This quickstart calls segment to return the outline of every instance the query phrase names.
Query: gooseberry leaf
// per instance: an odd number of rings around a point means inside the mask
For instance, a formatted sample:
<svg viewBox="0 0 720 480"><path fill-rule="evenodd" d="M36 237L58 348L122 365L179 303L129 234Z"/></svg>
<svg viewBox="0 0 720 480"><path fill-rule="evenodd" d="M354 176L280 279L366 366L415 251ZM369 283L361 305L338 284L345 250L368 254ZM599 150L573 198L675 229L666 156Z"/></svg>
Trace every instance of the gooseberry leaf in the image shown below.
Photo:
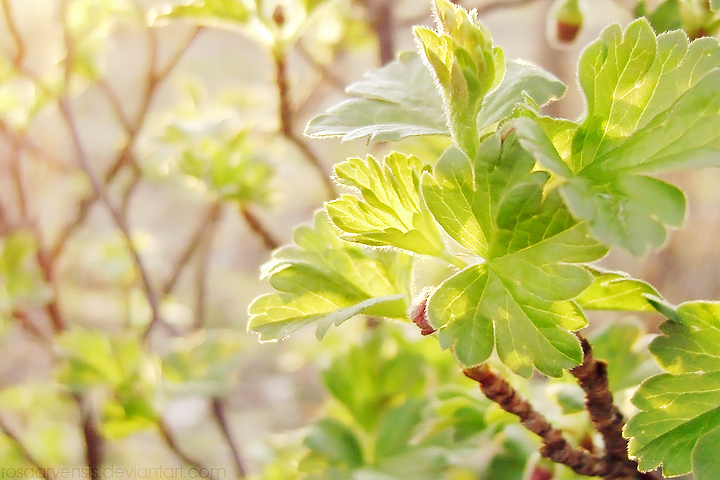
<svg viewBox="0 0 720 480"><path fill-rule="evenodd" d="M374 246L392 246L420 254L443 257L446 250L437 225L420 196L419 177L424 167L422 163L417 157L404 155L400 153L391 153L380 163L370 156L364 161L357 158L335 165L335 178L341 183L359 191L361 198L351 195L343 195L338 199L326 204L326 209L332 222L345 233L341 234L342 239Z"/></svg>
<svg viewBox="0 0 720 480"><path fill-rule="evenodd" d="M583 121L573 136L571 157L567 159L569 169L557 163L557 157L535 155L539 162L565 180L559 188L568 207L576 218L586 221L595 237L607 245L619 245L638 256L665 243L669 229L682 225L685 209L685 197L677 187L646 175L670 169L691 168L720 164L720 71L720 48L716 39L702 38L689 43L686 34L678 31L662 34L656 37L647 21L641 18L630 24L624 33L617 24L606 28L599 39L587 47L579 62L579 80L586 99L587 110ZM529 147L534 140L522 134L526 148L547 153L547 149ZM542 129L535 128L532 136L539 137Z"/></svg>
<svg viewBox="0 0 720 480"><path fill-rule="evenodd" d="M592 285L582 292L575 300L583 309L600 310L639 311L655 311L653 304L648 301L648 295L661 298L660 294L648 283L634 278L622 272L604 270L597 267L588 267L589 271L594 275L595 279Z"/></svg>
<svg viewBox="0 0 720 480"><path fill-rule="evenodd" d="M318 322L317 336L321 339L332 324L338 325L357 314L364 313L393 318L404 318L408 305L411 258L401 252L370 250L340 239L322 211L315 214L313 226L298 226L293 233L295 245L284 246L274 252L272 260L263 267L263 277L267 279L277 292L260 296L250 305L248 330L259 334L261 342L282 339L307 324Z"/></svg>
<svg viewBox="0 0 720 480"><path fill-rule="evenodd" d="M426 135L448 135L441 99L433 82L432 77L419 56L413 52L406 51L399 54L398 59L379 69L365 74L365 80L350 85L347 89L347 93L358 97L343 102L311 120L304 133L311 138L323 138L342 137L343 142L368 136L368 143L400 140L409 136Z"/></svg>
<svg viewBox="0 0 720 480"><path fill-rule="evenodd" d="M663 334L650 343L650 349L658 364L667 372L650 378L643 382L633 397L632 402L640 411L626 424L625 435L630 438L629 451L638 460L640 469L649 470L662 464L664 476L682 475L698 467L703 472L704 478L717 478L720 474L717 462L713 463L706 458L707 438L717 438L716 430L720 425L720 304L699 301L680 305L676 310L677 321L669 320L662 324L660 328ZM695 458L703 464L692 464Z"/></svg>
<svg viewBox="0 0 720 480"><path fill-rule="evenodd" d="M451 146L439 160L432 174L424 174L422 182L423 194L430 210L449 235L480 258L479 262L464 269L441 284L428 301L427 314L431 325L438 329L441 345L446 348L452 346L460 363L467 367L486 361L495 347L500 358L511 370L525 377L530 376L534 366L543 373L556 377L581 361L582 353L578 340L571 332L584 327L587 321L580 307L572 300L593 282L593 275L582 264L602 257L608 250L592 239L584 224L573 219L556 190L543 194L550 174L534 170L535 162L531 154L522 148L512 132L503 142L499 134L492 134L484 140L473 159Z"/></svg>

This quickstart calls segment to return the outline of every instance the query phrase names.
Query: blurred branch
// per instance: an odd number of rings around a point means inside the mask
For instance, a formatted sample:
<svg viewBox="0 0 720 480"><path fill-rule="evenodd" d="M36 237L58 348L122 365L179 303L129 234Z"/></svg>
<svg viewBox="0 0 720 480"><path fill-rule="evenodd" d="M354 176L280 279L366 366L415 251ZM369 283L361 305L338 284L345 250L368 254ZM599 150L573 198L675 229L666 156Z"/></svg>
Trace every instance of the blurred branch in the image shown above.
<svg viewBox="0 0 720 480"><path fill-rule="evenodd" d="M0 416L0 428L5 436L7 436L13 443L23 459L24 459L34 468L35 472L39 473L47 480L51 480L52 478L49 474L46 469L41 466L40 462L36 459L25 445L18 435L14 433Z"/></svg>
<svg viewBox="0 0 720 480"><path fill-rule="evenodd" d="M289 83L287 71L287 59L284 53L275 53L273 56L275 62L276 72L276 83L278 91L279 109L278 113L280 124L280 133L300 150L310 164L316 171L320 177L325 187L330 198L334 198L337 194L335 186L331 180L329 174L325 172L324 168L320 159L310 148L302 137L295 133L294 128L294 124L295 112L291 104Z"/></svg>
<svg viewBox="0 0 720 480"><path fill-rule="evenodd" d="M378 40L378 59L380 65L384 65L394 59L395 55L394 28L395 28L393 4L393 0L355 0L366 10L368 22Z"/></svg>
<svg viewBox="0 0 720 480"><path fill-rule="evenodd" d="M210 470L198 462L187 455L180 447L168 426L163 420L159 418L157 424L160 434L171 451L186 464L195 469L201 477L209 479L213 479L212 475L203 475L204 472L209 472Z"/></svg>
<svg viewBox="0 0 720 480"><path fill-rule="evenodd" d="M207 277L210 249L221 215L222 210L219 207L208 216L208 221L198 245L198 261L197 266L195 291L196 295L195 310L194 329L198 329L203 328L204 324L207 289ZM220 205L219 202L214 205Z"/></svg>
<svg viewBox="0 0 720 480"><path fill-rule="evenodd" d="M90 403L81 395L77 393L74 397L79 409L81 420L81 424L85 446L86 465L88 468L89 472L99 472L102 465L104 454L105 442L99 430Z"/></svg>
<svg viewBox="0 0 720 480"><path fill-rule="evenodd" d="M214 202L208 209L184 250L175 263L170 275L162 287L161 292L163 296L169 295L174 289L180 275L192 256L200 246L203 238L210 226L218 220L221 213L222 205L220 202Z"/></svg>
<svg viewBox="0 0 720 480"><path fill-rule="evenodd" d="M248 207L242 206L240 209L241 214L250 228L262 241L264 246L269 250L273 250L279 247L280 243L267 229L260 220Z"/></svg>
<svg viewBox="0 0 720 480"><path fill-rule="evenodd" d="M11 60L14 64L19 65L23 63L25 57L26 49L25 44L13 16L9 0L0 0L0 4L2 8L9 34L15 44L16 48L15 57Z"/></svg>
<svg viewBox="0 0 720 480"><path fill-rule="evenodd" d="M241 479L247 477L247 470L240 455L239 449L234 439L230 430L230 426L226 416L223 399L214 396L211 400L211 407L214 418L230 448L238 475Z"/></svg>
<svg viewBox="0 0 720 480"><path fill-rule="evenodd" d="M479 15L489 13L496 10L505 9L516 8L524 6L538 0L500 0L496 1L483 2L480 6L474 7L477 11ZM457 2L458 4L461 2Z"/></svg>
<svg viewBox="0 0 720 480"><path fill-rule="evenodd" d="M338 76L326 65L314 58L305 46L301 39L296 44L296 48L302 57L304 59L314 68L320 73L322 81L326 81L335 88L343 92L345 88L345 83L343 79Z"/></svg>

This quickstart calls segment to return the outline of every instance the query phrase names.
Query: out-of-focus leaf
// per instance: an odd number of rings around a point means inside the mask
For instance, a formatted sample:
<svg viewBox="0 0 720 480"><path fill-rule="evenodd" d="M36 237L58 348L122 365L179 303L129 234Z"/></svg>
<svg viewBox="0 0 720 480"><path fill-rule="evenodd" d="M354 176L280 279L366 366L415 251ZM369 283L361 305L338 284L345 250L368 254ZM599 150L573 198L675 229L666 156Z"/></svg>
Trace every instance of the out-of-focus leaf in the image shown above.
<svg viewBox="0 0 720 480"><path fill-rule="evenodd" d="M426 399L415 398L417 399L409 399L403 404L388 410L382 418L378 426L375 445L375 459L381 459L391 457L411 448L410 441L414 434L416 429L422 418L422 412L427 403Z"/></svg>
<svg viewBox="0 0 720 480"><path fill-rule="evenodd" d="M418 158L397 153L391 153L380 164L370 155L364 163L361 159L351 159L335 166L335 173L338 180L344 184L358 190L362 198L346 195L326 204L326 209L332 222L345 233L340 238L373 246L391 246L421 254L440 257L448 257L437 224L420 196L419 177L424 167Z"/></svg>
<svg viewBox="0 0 720 480"><path fill-rule="evenodd" d="M651 13L647 12L646 1L639 2L635 10L636 17L645 16L657 34L674 30L682 29L682 18L680 10L680 4L679 0L664 0Z"/></svg>
<svg viewBox="0 0 720 480"><path fill-rule="evenodd" d="M643 281L633 278L622 272L607 271L594 267L589 269L595 278L595 282L574 299L583 309L600 310L643 311L654 311L654 307L647 299L647 295L661 298L660 294L649 284Z"/></svg>
<svg viewBox="0 0 720 480"><path fill-rule="evenodd" d="M341 137L345 141L367 137L369 142L396 141L409 136L424 135L446 135L448 132L441 99L433 82L432 77L418 55L412 52L402 52L396 60L378 70L365 73L366 80L351 84L347 89L347 93L359 97L343 102L311 120L306 129L305 134L312 138L324 138Z"/></svg>
<svg viewBox="0 0 720 480"><path fill-rule="evenodd" d="M220 396L228 391L233 385L233 378L236 374L244 344L242 338L234 332L222 331L202 330L192 335L178 339L174 344L172 349L163 359L163 377L167 382L167 389L174 393L195 394L210 396Z"/></svg>
<svg viewBox="0 0 720 480"><path fill-rule="evenodd" d="M584 225L575 221L569 214L556 191L542 195L549 176L546 172L534 171L535 161L517 142L515 134L511 133L503 142L498 134L490 135L481 145L474 160L452 147L443 154L432 173L423 176L423 194L430 210L438 221L454 239L482 258L481 264L469 266L441 284L429 299L427 311L430 323L437 329L442 347L452 347L461 364L470 366L485 361L495 349L503 362L516 373L529 377L534 366L547 375L556 376L580 362L582 354L578 341L571 332L586 326L586 319L580 308L572 299L592 283L592 275L580 263L594 260L606 254L606 249L591 238Z"/></svg>
<svg viewBox="0 0 720 480"><path fill-rule="evenodd" d="M265 341L283 338L305 325L318 322L318 337L321 338L332 324L338 325L344 321L360 313L395 318L405 318L409 299L409 280L411 261L410 257L399 252L370 250L339 239L322 211L315 214L314 226L299 226L294 231L295 245L282 247L274 252L272 260L263 267L263 275L278 292L259 296L249 307L250 318L248 329L260 335L260 339Z"/></svg>
<svg viewBox="0 0 720 480"><path fill-rule="evenodd" d="M34 306L43 306L52 296L52 291L43 280L37 261L37 246L33 236L25 232L20 231L0 238L0 312L10 313L14 309L24 309Z"/></svg>
<svg viewBox="0 0 720 480"><path fill-rule="evenodd" d="M353 432L349 428L338 421L330 418L326 418L315 423L309 427L307 436L304 441L305 446L312 450L315 454L323 457L329 465L340 465L345 466L351 470L359 467L364 464L363 454L359 441Z"/></svg>
<svg viewBox="0 0 720 480"><path fill-rule="evenodd" d="M689 473L696 465L692 463L694 458L700 458L703 478L717 478L720 474L717 461L707 461L707 442L717 439L717 430L720 426L720 303L694 302L680 305L676 310L678 322L670 320L661 325L662 336L656 338L650 345L650 350L662 368L669 372L652 377L643 382L633 397L632 402L640 411L626 424L625 435L630 438L629 451L637 459L642 470L652 469L662 464L665 477ZM696 457L694 452L699 444L700 449Z"/></svg>
<svg viewBox="0 0 720 480"><path fill-rule="evenodd" d="M186 19L196 21L202 24L210 26L217 26L218 22L221 22L238 25L245 25L249 19L251 11L243 0L194 0L183 4L177 5L162 13L157 13L155 19L159 20L174 19Z"/></svg>
<svg viewBox="0 0 720 480"><path fill-rule="evenodd" d="M411 349L401 335L387 335L387 332L377 332L362 344L354 346L344 355L336 357L329 368L323 372L323 378L330 394L344 405L358 424L368 431L373 431L386 410L409 396L419 395L425 383L425 358Z"/></svg>

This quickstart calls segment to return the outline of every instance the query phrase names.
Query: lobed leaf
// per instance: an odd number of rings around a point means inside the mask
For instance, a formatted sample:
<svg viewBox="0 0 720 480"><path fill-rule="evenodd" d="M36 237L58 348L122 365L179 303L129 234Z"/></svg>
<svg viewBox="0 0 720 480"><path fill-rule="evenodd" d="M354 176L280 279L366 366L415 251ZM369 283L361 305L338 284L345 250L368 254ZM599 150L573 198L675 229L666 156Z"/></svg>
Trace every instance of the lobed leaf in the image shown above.
<svg viewBox="0 0 720 480"><path fill-rule="evenodd" d="M607 271L596 267L588 268L595 278L594 283L574 299L583 309L600 310L641 311L654 311L653 304L648 301L647 295L661 298L660 294L649 283L633 278L622 272Z"/></svg>
<svg viewBox="0 0 720 480"><path fill-rule="evenodd" d="M410 257L399 252L387 251L371 251L341 240L329 224L328 220L322 212L317 212L312 226L299 226L294 231L295 245L282 247L274 252L272 260L264 266L263 276L268 279L277 292L260 296L250 305L248 330L259 334L262 341L277 340L285 337L307 324L319 322L317 334L320 339L332 324L338 325L351 317L364 312L375 315L402 319L408 306L409 288Z"/></svg>
<svg viewBox="0 0 720 480"><path fill-rule="evenodd" d="M455 147L448 148L438 162L432 175L423 175L423 194L430 210L450 236L483 259L481 263L467 267L440 285L428 301L428 319L438 330L442 347L452 347L462 365L473 365L485 361L495 348L501 360L516 373L529 377L534 366L547 375L556 376L580 362L582 354L578 341L571 332L586 326L586 320L581 309L572 299L592 283L592 276L581 263L601 258L607 250L591 238L585 226L572 218L557 193L543 194L549 174L534 170L535 160L522 148L512 132L503 142L498 133L486 137L472 160Z"/></svg>
<svg viewBox="0 0 720 480"><path fill-rule="evenodd" d="M625 435L630 437L629 452L638 459L641 470L652 469L662 464L664 476L680 475L695 470L705 479L716 478L720 475L720 467L714 455L708 456L709 444L716 441L720 424L720 330L720 304L707 302L693 302L680 305L673 316L677 321L670 320L661 325L662 336L656 338L650 345L650 350L662 368L669 372L652 377L642 383L632 399L633 404L641 411L626 424Z"/></svg>
<svg viewBox="0 0 720 480"><path fill-rule="evenodd" d="M413 52L401 52L396 60L378 70L365 73L365 80L352 84L346 89L347 93L360 97L343 102L311 120L304 133L311 138L323 138L342 137L342 142L367 137L369 142L396 141L410 136L423 135L448 135L442 103L431 75L419 56Z"/></svg>
<svg viewBox="0 0 720 480"><path fill-rule="evenodd" d="M527 127L530 120L522 119L520 132L525 147L532 151L538 161L565 180L559 190L574 217L587 222L594 236L608 245L620 245L638 256L665 243L668 230L682 224L685 210L685 198L681 191L672 185L646 175L668 169L691 168L720 164L720 90L716 87L720 81L720 47L716 39L702 38L689 43L684 32L676 31L656 36L645 18L630 23L624 33L617 24L604 30L600 38L584 51L579 64L579 80L586 99L587 110L583 121L573 135L571 156L564 159L569 169L558 163L559 155L548 155L548 141L541 139L545 128Z"/></svg>
<svg viewBox="0 0 720 480"><path fill-rule="evenodd" d="M335 165L335 175L338 181L359 191L361 198L350 195L344 195L337 199L326 204L326 209L332 222L343 232L342 239L374 246L392 246L420 254L443 257L446 250L436 223L420 196L419 176L423 169L423 165L417 157L404 155L400 153L390 153L380 164L370 155L365 162L357 158Z"/></svg>

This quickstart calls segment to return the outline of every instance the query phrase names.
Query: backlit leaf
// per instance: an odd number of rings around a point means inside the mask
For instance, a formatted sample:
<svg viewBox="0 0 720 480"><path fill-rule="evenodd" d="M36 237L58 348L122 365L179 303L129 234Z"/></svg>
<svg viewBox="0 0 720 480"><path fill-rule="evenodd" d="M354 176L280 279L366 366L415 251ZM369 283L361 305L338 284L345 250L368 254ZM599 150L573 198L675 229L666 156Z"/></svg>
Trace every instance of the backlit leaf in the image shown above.
<svg viewBox="0 0 720 480"><path fill-rule="evenodd" d="M641 410L626 424L625 435L631 438L629 447L630 453L638 459L640 468L646 471L662 464L664 476L681 475L689 472L696 466L692 463L696 458L702 465L701 471L704 478L717 478L720 474L719 464L707 458L708 442L716 438L720 420L720 304L705 302L693 302L680 305L676 310L678 321L668 321L661 325L662 336L655 339L650 346L651 351L662 368L669 372L650 378L643 382L632 399L633 404Z"/></svg>
<svg viewBox="0 0 720 480"><path fill-rule="evenodd" d="M595 277L595 282L574 299L585 309L602 310L637 311L654 311L654 307L647 299L647 294L659 298L660 294L649 284L643 281L633 278L623 272L606 271L593 266L590 270Z"/></svg>
<svg viewBox="0 0 720 480"><path fill-rule="evenodd" d="M294 231L295 245L282 247L274 252L272 260L264 266L264 277L268 279L277 292L258 297L249 307L250 320L247 329L259 334L262 341L281 339L310 323L319 322L317 337L321 338L332 324L338 325L344 321L360 313L396 318L404 318L408 303L408 287L411 260L408 256L398 252L369 250L340 239L322 212L315 214L314 226L298 226Z"/></svg>
<svg viewBox="0 0 720 480"><path fill-rule="evenodd" d="M490 135L480 146L474 160L452 147L445 152L434 169L433 176L426 174L423 178L423 192L429 208L438 221L453 238L480 257L480 263L467 267L440 285L430 298L428 305L428 319L438 329L442 347L452 347L462 365L473 365L485 361L495 348L504 364L520 375L529 376L535 366L545 374L556 376L580 362L582 355L579 343L571 332L586 326L586 320L580 308L572 299L592 283L592 275L580 263L591 261L604 255L607 250L591 238L584 225L575 221L564 206L558 193L543 194L549 174L533 170L536 161L521 147L512 133L502 142L498 134Z"/></svg>

